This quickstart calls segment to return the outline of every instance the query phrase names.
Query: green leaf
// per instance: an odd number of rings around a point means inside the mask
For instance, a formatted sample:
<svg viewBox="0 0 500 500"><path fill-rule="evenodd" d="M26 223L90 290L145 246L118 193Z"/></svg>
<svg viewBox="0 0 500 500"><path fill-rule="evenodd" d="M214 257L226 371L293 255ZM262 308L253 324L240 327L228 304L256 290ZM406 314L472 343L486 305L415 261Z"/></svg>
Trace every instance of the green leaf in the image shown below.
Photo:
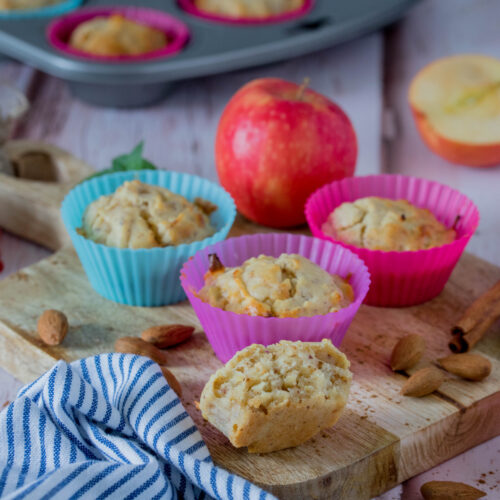
<svg viewBox="0 0 500 500"><path fill-rule="evenodd" d="M81 182L97 177L111 173L128 171L143 170L150 169L154 171L157 167L147 160L141 157L142 155L144 144L142 140L132 151L131 153L122 155L117 157L112 160L112 167L98 172L82 180Z"/></svg>

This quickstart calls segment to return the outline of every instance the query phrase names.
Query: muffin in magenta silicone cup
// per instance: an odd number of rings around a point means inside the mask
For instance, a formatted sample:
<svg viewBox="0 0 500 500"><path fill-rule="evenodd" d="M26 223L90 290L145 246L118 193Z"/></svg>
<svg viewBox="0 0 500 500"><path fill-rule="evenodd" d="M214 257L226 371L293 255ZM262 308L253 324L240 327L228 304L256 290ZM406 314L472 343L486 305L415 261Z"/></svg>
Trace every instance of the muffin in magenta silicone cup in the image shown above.
<svg viewBox="0 0 500 500"><path fill-rule="evenodd" d="M315 0L275 0L255 2L255 0L178 0L178 4L187 12L192 15L210 21L243 25L248 24L266 24L287 21L304 16L312 9Z"/></svg>
<svg viewBox="0 0 500 500"><path fill-rule="evenodd" d="M189 40L189 31L186 25L179 20L161 11L138 7L124 6L80 9L52 21L47 28L47 37L52 46L68 55L97 61L122 63L145 61L172 56L179 52Z"/></svg>
<svg viewBox="0 0 500 500"><path fill-rule="evenodd" d="M437 296L443 289L452 271L479 223L479 211L471 200L456 190L436 182L402 175L375 175L371 176L347 178L324 186L311 195L305 207L306 218L314 236L340 244L357 254L366 264L370 272L372 284L365 300L366 304L378 306L399 307L415 305L429 300ZM375 250L346 243L324 232L322 228L334 210L345 202L352 202L367 197L378 197L393 200L406 200L415 207L428 210L445 230L452 229L456 232L449 242L441 245L419 250L393 251ZM404 221L406 216L400 214Z"/></svg>
<svg viewBox="0 0 500 500"><path fill-rule="evenodd" d="M185 299L185 295L179 281L179 273L183 264L200 249L224 239L233 223L237 211L232 198L219 186L205 179L193 175L157 170L143 170L108 174L90 179L74 187L64 199L61 210L64 223L89 281L95 291L109 300L132 306L160 306L175 303ZM180 237L188 226L182 222L189 218L189 223L194 212L191 208L173 213L172 219L165 218L164 223L156 217L158 213L141 206L139 215L135 212L137 198L141 202L141 193L149 189L152 193L151 200L159 210L163 205L167 209L183 196L186 208L201 202L210 202L209 224L199 225L207 229L203 239L179 239L177 244L163 245L161 240L172 235L172 228L183 226L177 233ZM168 189L174 195L162 202L156 187ZM86 216L93 217L94 225L83 224ZM129 238L121 248L113 242L123 242L123 235ZM129 199L132 205L116 206ZM120 197L110 198L119 191Z"/></svg>
<svg viewBox="0 0 500 500"><path fill-rule="evenodd" d="M338 347L368 291L370 279L366 266L356 255L341 246L315 238L299 235L270 233L244 236L232 238L203 249L185 264L181 271L181 283L193 307L218 358L224 362L228 361L236 352L253 343L268 345L284 340L299 341L320 341L324 338L330 339ZM311 316L281 317L241 314L213 306L200 298L200 292L206 284L205 277L210 265L209 261L212 254L216 255L220 262L227 268L240 266L249 259L263 255L278 258L283 254L305 257L331 275L335 275L350 285L352 295L348 305L333 312Z"/></svg>

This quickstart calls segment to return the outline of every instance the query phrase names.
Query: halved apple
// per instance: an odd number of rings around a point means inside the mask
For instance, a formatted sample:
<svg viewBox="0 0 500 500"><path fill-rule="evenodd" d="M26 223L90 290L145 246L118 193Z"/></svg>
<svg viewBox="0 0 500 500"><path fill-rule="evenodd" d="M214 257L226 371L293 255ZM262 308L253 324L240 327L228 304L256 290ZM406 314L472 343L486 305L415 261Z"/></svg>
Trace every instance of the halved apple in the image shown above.
<svg viewBox="0 0 500 500"><path fill-rule="evenodd" d="M438 60L423 68L414 78L409 89L409 102L419 131L424 141L432 151L451 162L471 166L491 166L500 164L500 60L483 55L463 54Z"/></svg>

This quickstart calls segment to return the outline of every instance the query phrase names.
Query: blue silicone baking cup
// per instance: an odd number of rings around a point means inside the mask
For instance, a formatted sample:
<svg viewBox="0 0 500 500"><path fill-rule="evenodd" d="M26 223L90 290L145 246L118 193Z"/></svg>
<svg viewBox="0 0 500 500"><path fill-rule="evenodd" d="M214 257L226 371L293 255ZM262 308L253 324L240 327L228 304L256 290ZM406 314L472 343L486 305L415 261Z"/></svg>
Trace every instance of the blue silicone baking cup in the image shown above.
<svg viewBox="0 0 500 500"><path fill-rule="evenodd" d="M83 3L83 0L67 0L60 3L36 9L10 10L11 11L0 11L0 19L19 19L37 17L47 17L58 16L77 8Z"/></svg>
<svg viewBox="0 0 500 500"><path fill-rule="evenodd" d="M64 223L87 276L94 290L104 297L116 302L132 306L159 306L171 304L184 300L186 296L180 284L179 276L182 265L197 252L207 246L225 239L234 221L236 214L235 205L231 197L223 188L201 177L174 172L155 170L140 171L109 174L94 178L79 184L70 191L63 201L61 210ZM122 249L99 244L80 235L77 230L82 224L82 217L87 206L101 196L111 194L126 181L135 179L150 184L164 187L192 201L197 197L201 197L217 205L218 209L210 216L212 224L216 229L216 233L212 236L196 242L174 246L145 249Z"/></svg>

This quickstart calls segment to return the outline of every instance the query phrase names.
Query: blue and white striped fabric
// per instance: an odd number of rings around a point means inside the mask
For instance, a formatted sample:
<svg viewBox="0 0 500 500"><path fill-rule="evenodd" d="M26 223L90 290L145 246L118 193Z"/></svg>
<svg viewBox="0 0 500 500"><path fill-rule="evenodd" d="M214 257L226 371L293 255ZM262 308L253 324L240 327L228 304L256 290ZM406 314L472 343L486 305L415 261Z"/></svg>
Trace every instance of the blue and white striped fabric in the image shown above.
<svg viewBox="0 0 500 500"><path fill-rule="evenodd" d="M16 400L0 413L0 497L40 499L101 499L105 498L128 499L200 499L204 498L270 500L274 497L243 479L215 466L197 429L175 394L166 382L158 365L146 358L127 354L105 354L68 364L61 361L36 381L20 390Z"/></svg>

